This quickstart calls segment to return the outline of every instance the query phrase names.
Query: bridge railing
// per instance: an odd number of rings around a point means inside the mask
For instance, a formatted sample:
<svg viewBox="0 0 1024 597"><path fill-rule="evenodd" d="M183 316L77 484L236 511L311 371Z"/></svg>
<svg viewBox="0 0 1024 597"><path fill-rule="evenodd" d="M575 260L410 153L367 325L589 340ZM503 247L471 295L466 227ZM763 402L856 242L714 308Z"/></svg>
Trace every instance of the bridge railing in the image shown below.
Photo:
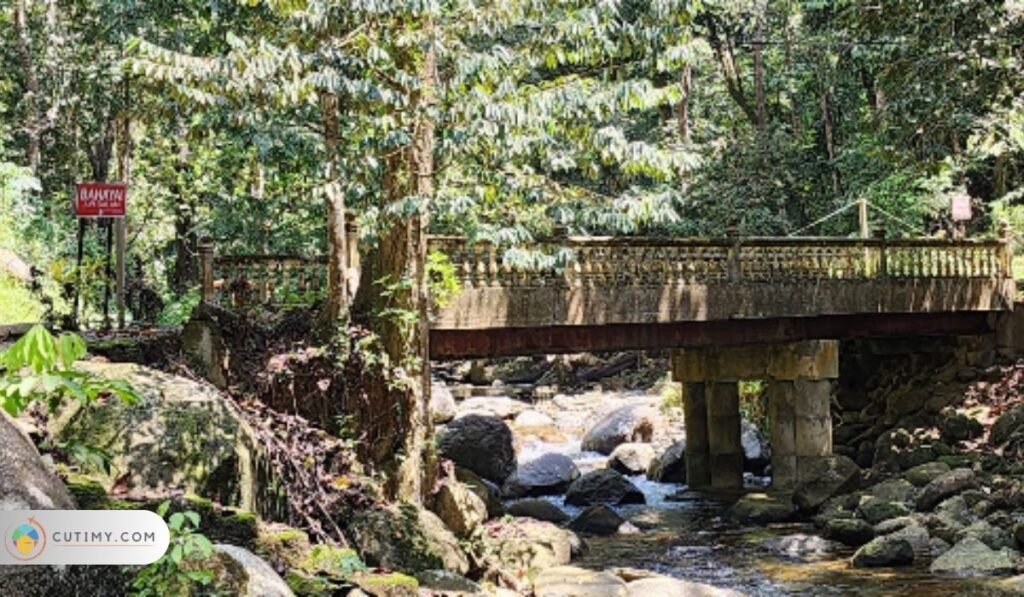
<svg viewBox="0 0 1024 597"><path fill-rule="evenodd" d="M799 238L688 239L571 237L538 243L531 249L552 255L562 251L564 266L535 270L506 264L500 248L488 243L469 243L461 237L432 237L429 246L448 255L462 284L470 286L609 285L692 283L722 281L855 280L897 278L1012 278L1008 243L1001 240L955 240L927 239L914 240Z"/></svg>
<svg viewBox="0 0 1024 597"><path fill-rule="evenodd" d="M570 237L540 241L528 248L546 255L564 257L559 267L531 268L512 265L503 258L503 249L487 242L469 243L465 237L431 236L428 249L447 254L462 285L469 287L658 285L734 281L757 282L937 278L1012 279L1010 245L1004 240L773 238L682 239L670 238ZM215 255L211 244L199 247L204 300L236 305L250 303L305 304L323 293L326 287L326 258L289 255Z"/></svg>

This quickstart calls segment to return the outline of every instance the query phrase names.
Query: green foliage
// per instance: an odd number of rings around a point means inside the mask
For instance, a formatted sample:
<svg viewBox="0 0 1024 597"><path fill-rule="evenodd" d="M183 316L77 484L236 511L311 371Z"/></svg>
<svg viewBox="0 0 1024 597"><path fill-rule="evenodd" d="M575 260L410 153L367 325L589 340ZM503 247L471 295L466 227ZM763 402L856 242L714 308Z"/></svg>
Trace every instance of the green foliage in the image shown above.
<svg viewBox="0 0 1024 597"><path fill-rule="evenodd" d="M172 301L168 302L158 317L157 322L163 326L178 326L182 325L189 320L195 307L202 301L201 289L197 288L193 288L188 290L185 294L175 297Z"/></svg>
<svg viewBox="0 0 1024 597"><path fill-rule="evenodd" d="M169 514L170 502L165 500L157 509L157 513L167 520L171 536L168 551L157 561L144 567L137 572L131 584L131 595L138 597L150 597L181 596L200 594L209 595L217 593L214 573L210 566L214 551L212 542L204 535L198 531L201 520L199 514L193 511L182 511Z"/></svg>
<svg viewBox="0 0 1024 597"><path fill-rule="evenodd" d="M745 380L739 382L739 407L741 416L752 423L766 435L770 434L770 423L768 419L768 401L764 382L760 380Z"/></svg>
<svg viewBox="0 0 1024 597"><path fill-rule="evenodd" d="M427 255L426 266L426 272L428 283L428 288L434 305L439 308L445 308L461 290L461 285L458 279L454 266L446 254L436 251L432 251Z"/></svg>
<svg viewBox="0 0 1024 597"><path fill-rule="evenodd" d="M0 272L0 324L32 323L40 321L44 314L44 307L27 289L12 278Z"/></svg>
<svg viewBox="0 0 1024 597"><path fill-rule="evenodd" d="M139 399L137 393L124 381L105 379L74 369L74 362L86 354L85 342L77 334L65 333L55 338L44 326L37 324L17 341L0 354L0 366L4 370L0 380L0 397L3 401L2 406L11 416L16 416L33 402L42 402L52 413L65 398L73 398L88 405L101 397L112 395L125 402L132 403Z"/></svg>

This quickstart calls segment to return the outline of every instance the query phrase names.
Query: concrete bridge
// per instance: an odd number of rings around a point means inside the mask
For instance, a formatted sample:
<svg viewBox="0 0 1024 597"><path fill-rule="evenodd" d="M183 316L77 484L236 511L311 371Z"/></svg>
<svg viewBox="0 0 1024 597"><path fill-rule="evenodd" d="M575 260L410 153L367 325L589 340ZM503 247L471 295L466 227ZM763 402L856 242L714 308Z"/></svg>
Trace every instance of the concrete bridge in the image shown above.
<svg viewBox="0 0 1024 597"><path fill-rule="evenodd" d="M430 357L436 359L660 348L673 349L672 376L683 385L687 435L686 460L690 487L736 488L743 482L738 381L756 379L766 381L770 407L773 485L784 488L794 485L832 450L830 404L832 382L838 375L838 340L858 336L962 335L992 333L1000 314L1012 312L1015 290L1007 240L780 239L776 238L679 239L566 237L538 243L530 249L555 265L541 269L512 268L495 245L439 236L430 238L429 247L450 257L462 289L446 307L435 309L430 326ZM204 262L204 297L217 298L213 280L222 278L224 292L232 287L230 280L242 277L265 301L292 287L299 293L319 287L324 261L283 257L215 258L208 254Z"/></svg>

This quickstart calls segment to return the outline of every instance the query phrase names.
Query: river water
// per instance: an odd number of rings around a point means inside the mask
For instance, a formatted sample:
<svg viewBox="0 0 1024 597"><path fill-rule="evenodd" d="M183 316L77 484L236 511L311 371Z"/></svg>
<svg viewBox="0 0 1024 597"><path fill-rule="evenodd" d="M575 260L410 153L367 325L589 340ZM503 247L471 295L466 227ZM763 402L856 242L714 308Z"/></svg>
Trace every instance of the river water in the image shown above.
<svg viewBox="0 0 1024 597"><path fill-rule="evenodd" d="M752 596L801 595L844 595L938 597L966 595L979 596L1008 594L989 581L938 577L930 574L926 566L890 569L855 569L848 565L853 549L821 538L810 522L762 526L744 526L726 519L723 514L739 494L717 496L686 491L685 486L652 482L640 475L629 478L644 492L647 504L616 507L617 511L641 531L637 533L588 538L589 552L572 564L591 569L629 568L652 571L674 577L735 589ZM524 463L550 451L567 454L584 473L604 465L607 457L593 452L580 452L580 437L570 432L552 439L520 435L519 462ZM745 482L747 491L760 490L771 481L747 475ZM545 497L573 516L583 508L565 505L562 496Z"/></svg>

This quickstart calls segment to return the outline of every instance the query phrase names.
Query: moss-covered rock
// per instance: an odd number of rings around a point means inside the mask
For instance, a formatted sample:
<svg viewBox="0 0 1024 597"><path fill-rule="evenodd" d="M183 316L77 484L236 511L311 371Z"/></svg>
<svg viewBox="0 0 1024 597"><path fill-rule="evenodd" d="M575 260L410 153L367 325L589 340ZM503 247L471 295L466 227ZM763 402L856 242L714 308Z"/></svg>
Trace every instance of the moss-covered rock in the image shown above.
<svg viewBox="0 0 1024 597"><path fill-rule="evenodd" d="M353 580L358 587L370 595L376 597L418 597L419 589L419 583L415 578L397 572L385 574L359 574Z"/></svg>
<svg viewBox="0 0 1024 597"><path fill-rule="evenodd" d="M325 578L309 574L301 570L295 569L291 569L286 572L284 579L289 588L299 597L331 597L341 590L341 586Z"/></svg>
<svg viewBox="0 0 1024 597"><path fill-rule="evenodd" d="M433 513L409 504L394 507L378 508L362 512L348 523L358 549L368 564L391 569L405 570L413 573L433 569L444 569L464 575L469 569L469 561L461 549L456 538Z"/></svg>

